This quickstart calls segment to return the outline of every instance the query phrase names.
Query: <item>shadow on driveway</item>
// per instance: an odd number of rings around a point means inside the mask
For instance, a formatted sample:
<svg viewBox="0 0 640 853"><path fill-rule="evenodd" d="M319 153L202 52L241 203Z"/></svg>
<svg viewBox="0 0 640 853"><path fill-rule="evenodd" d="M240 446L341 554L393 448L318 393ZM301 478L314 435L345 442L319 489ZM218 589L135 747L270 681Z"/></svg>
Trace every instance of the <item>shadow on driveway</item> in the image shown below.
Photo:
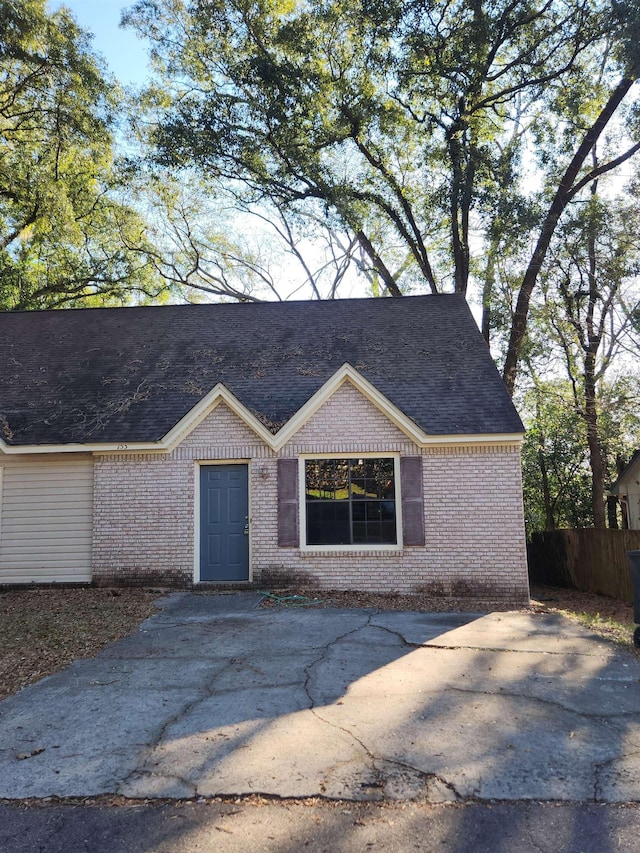
<svg viewBox="0 0 640 853"><path fill-rule="evenodd" d="M631 657L562 617L527 613L439 614L324 609L306 610L257 609L259 597L249 592L223 596L180 593L166 598L163 609L127 638L0 703L0 798L121 794L127 797L182 798L259 793L279 797L321 797L355 801L410 800L417 803L450 803L474 800L543 800L598 803L636 801L640 787L640 665Z"/></svg>

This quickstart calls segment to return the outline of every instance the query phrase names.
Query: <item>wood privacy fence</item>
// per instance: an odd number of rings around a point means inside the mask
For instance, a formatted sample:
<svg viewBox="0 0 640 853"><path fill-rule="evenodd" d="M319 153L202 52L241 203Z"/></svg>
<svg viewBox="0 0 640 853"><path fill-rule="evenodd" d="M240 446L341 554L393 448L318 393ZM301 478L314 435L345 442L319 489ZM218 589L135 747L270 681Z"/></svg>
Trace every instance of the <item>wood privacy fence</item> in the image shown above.
<svg viewBox="0 0 640 853"><path fill-rule="evenodd" d="M629 562L625 552L640 549L640 531L632 530L588 529L563 529L535 533L528 547L529 573L532 582L575 588L579 590L597 593L631 603L633 596Z"/></svg>

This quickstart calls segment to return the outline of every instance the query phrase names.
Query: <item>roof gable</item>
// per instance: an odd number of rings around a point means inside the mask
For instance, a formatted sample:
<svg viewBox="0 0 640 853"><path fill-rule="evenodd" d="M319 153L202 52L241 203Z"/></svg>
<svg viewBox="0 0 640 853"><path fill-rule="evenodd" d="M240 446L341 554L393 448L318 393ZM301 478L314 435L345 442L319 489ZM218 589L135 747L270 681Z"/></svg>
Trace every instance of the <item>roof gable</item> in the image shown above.
<svg viewBox="0 0 640 853"><path fill-rule="evenodd" d="M630 483L635 480L640 480L640 448L634 452L631 459L627 465L618 476L614 483L610 487L609 491L615 494L625 494Z"/></svg>
<svg viewBox="0 0 640 853"><path fill-rule="evenodd" d="M269 443L293 432L338 381L352 381L410 435L425 436L512 434L524 430L463 297L450 295L311 302L168 306L0 314L0 436L7 446L170 443L221 398Z"/></svg>

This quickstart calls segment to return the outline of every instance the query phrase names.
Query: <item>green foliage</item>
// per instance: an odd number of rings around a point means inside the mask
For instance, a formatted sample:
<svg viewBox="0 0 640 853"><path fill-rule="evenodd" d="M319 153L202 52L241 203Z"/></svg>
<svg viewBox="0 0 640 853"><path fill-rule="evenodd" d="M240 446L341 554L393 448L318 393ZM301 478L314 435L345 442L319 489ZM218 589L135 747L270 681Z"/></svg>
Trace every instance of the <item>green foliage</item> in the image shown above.
<svg viewBox="0 0 640 853"><path fill-rule="evenodd" d="M609 371L620 353L629 350L632 360L640 339L634 327L634 317L640 304L640 248L637 237L640 220L640 206L634 194L620 194L613 200L595 192L595 185L588 201L573 205L559 228L550 252L549 263L542 277L540 298L533 312L529 336L531 351L541 353L545 359L554 348L568 378L577 386L583 384L588 361L596 384Z"/></svg>
<svg viewBox="0 0 640 853"><path fill-rule="evenodd" d="M524 396L522 412L527 430L523 447L523 484L527 534L546 529L594 526L591 499L591 480L584 418L576 408L571 384L561 379L539 383ZM640 380L635 376L626 376L602 384L597 404L601 413L599 420L606 484L616 480L619 465L625 464L640 445Z"/></svg>
<svg viewBox="0 0 640 853"><path fill-rule="evenodd" d="M584 422L575 411L570 389L567 384L549 382L525 395L523 416L527 430L522 452L523 482L526 529L529 536L538 530L591 526L590 481Z"/></svg>
<svg viewBox="0 0 640 853"><path fill-rule="evenodd" d="M451 288L466 293L474 250L472 235L479 226L491 247L511 229L522 238L539 219L539 211L527 203L520 182L528 164L526 142L536 130L552 138L567 111L598 109L607 93L572 84L587 80L595 60L618 25L608 3L583 0L481 4L468 0L398 3L277 0L139 0L124 19L150 40L161 84L147 95L146 104L155 122L151 137L158 161L170 167L198 168L203 174L242 183L243 197L266 198L303 212L307 201L325 206L326 216L360 241L370 266L390 293ZM548 166L553 173L558 163L554 157ZM572 105L562 102L570 90Z"/></svg>
<svg viewBox="0 0 640 853"><path fill-rule="evenodd" d="M592 183L588 200L571 205L552 242L548 264L541 278L541 291L531 310L526 363L536 391L536 412L527 463L531 483L529 501L535 515L534 528L540 525L540 512L544 510L544 523L549 527L566 525L567 514L562 505L562 497L568 488L561 481L569 469L566 458L576 464L574 488L583 496L572 495L571 512L584 505L584 488L589 485L591 511L580 510L580 523L603 527L607 524L604 499L607 483L617 478L616 461L629 457L640 437L637 426L638 386L623 375L637 376L639 337L632 320L640 302L640 251L636 237L640 211L636 197L621 192L614 201L598 192L598 182ZM577 431L573 450L565 454L554 446L559 436L568 436L565 420L569 415ZM535 376L564 375L566 384L553 386L536 380ZM542 486L542 503L534 497L537 486ZM542 402L544 395L551 395L556 404L550 409L550 401ZM584 482L585 459L590 477Z"/></svg>
<svg viewBox="0 0 640 853"><path fill-rule="evenodd" d="M640 0L613 0L613 9L621 27L621 36L618 49L621 59L626 65L628 75L636 80L640 75Z"/></svg>
<svg viewBox="0 0 640 853"><path fill-rule="evenodd" d="M602 435L603 452L606 465L606 483L609 484L617 478L621 468L628 464L633 454L640 446L640 379L635 371L627 375L620 376L613 381L602 383L599 395L599 419Z"/></svg>
<svg viewBox="0 0 640 853"><path fill-rule="evenodd" d="M118 198L122 185L112 155L111 114L121 94L113 80L108 79L90 48L89 39L65 9L48 15L45 0L26 0L20 3L3 3L0 7L0 250L0 309L40 308L124 300L132 289L152 290L155 284L145 252L143 224L138 214Z"/></svg>

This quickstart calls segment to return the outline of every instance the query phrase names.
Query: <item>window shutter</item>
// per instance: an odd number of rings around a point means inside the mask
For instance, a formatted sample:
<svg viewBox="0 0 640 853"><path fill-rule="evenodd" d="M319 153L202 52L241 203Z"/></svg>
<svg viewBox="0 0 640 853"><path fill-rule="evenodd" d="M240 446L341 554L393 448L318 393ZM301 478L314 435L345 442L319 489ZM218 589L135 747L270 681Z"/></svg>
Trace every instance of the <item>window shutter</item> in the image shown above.
<svg viewBox="0 0 640 853"><path fill-rule="evenodd" d="M298 518L298 459L277 459L278 523L278 546L283 547L297 547L299 543Z"/></svg>
<svg viewBox="0 0 640 853"><path fill-rule="evenodd" d="M424 508L422 468L422 456L400 458L400 478L402 506L402 517L403 545L414 546L425 545Z"/></svg>

